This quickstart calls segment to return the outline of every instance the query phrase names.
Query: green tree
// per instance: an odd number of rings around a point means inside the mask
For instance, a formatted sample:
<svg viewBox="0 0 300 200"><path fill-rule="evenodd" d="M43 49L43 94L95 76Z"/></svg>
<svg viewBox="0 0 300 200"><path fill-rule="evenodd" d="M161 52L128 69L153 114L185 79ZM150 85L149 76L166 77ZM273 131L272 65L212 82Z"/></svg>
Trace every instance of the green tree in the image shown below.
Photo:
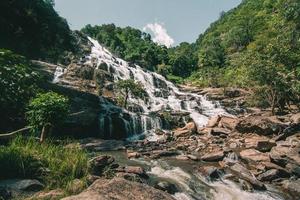
<svg viewBox="0 0 300 200"><path fill-rule="evenodd" d="M34 127L35 130L42 130L40 138L40 142L43 142L48 134L51 133L53 126L57 125L63 122L66 118L68 114L69 110L69 100L65 97L56 93L52 92L47 92L49 93L38 94L36 98L32 99L28 107L28 110L26 114L26 117L30 125Z"/></svg>
<svg viewBox="0 0 300 200"><path fill-rule="evenodd" d="M12 52L8 50L0 49L0 89L1 93L0 100L0 108L2 116L7 119L11 117L15 117L21 114L29 100L37 91L37 86L39 78L38 74L34 72L32 66L28 60L23 57Z"/></svg>
<svg viewBox="0 0 300 200"><path fill-rule="evenodd" d="M142 98L146 97L146 92L141 84L142 83L136 82L132 79L128 79L126 80L121 80L116 83L116 87L118 91L119 91L122 98L121 103L124 108L127 108L128 100L129 96L131 95L134 97L138 98Z"/></svg>

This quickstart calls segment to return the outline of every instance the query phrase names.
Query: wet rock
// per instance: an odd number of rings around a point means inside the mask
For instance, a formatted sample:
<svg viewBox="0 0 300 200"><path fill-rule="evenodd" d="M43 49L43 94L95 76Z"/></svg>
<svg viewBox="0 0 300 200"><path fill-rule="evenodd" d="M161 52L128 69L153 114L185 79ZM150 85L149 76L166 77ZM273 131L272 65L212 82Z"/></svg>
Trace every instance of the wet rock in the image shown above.
<svg viewBox="0 0 300 200"><path fill-rule="evenodd" d="M224 156L224 151L216 151L218 152L214 152L203 155L201 158L203 161L212 162L220 161L224 158L225 154Z"/></svg>
<svg viewBox="0 0 300 200"><path fill-rule="evenodd" d="M176 156L180 154L178 151L172 150L155 150L157 151L153 151L151 157L152 158L159 159L157 158L166 157Z"/></svg>
<svg viewBox="0 0 300 200"><path fill-rule="evenodd" d="M115 161L113 157L105 155L101 156L96 157L89 161L89 170L92 175L98 175L98 176L102 175L104 169L110 165Z"/></svg>
<svg viewBox="0 0 300 200"><path fill-rule="evenodd" d="M38 191L42 190L45 186L37 180L31 179L26 179L24 180L9 180L8 183L8 187L14 190L27 191Z"/></svg>
<svg viewBox="0 0 300 200"><path fill-rule="evenodd" d="M257 176L258 180L263 181L272 181L279 178L284 178L289 177L289 174L284 171L283 171L276 169L272 169L270 170L269 170L261 174L258 177Z"/></svg>
<svg viewBox="0 0 300 200"><path fill-rule="evenodd" d="M199 172L209 180L212 181L214 181L220 178L223 173L224 175L224 172L216 167L212 166L202 166L201 168L200 166Z"/></svg>
<svg viewBox="0 0 300 200"><path fill-rule="evenodd" d="M233 165L228 168L237 176L242 179L248 181L246 182L250 182L254 189L263 190L267 189L266 188L264 184L256 179L254 175L246 168L240 164L238 163L237 163Z"/></svg>
<svg viewBox="0 0 300 200"><path fill-rule="evenodd" d="M250 116L245 118L238 123L236 127L236 130L242 133L256 133L262 135L267 135L276 134L278 133L286 127L287 125L278 120L275 116L271 117L263 116Z"/></svg>
<svg viewBox="0 0 300 200"><path fill-rule="evenodd" d="M124 150L125 148L124 143L123 141L115 140L105 140L92 138L88 138L80 141L81 148L91 151L111 151Z"/></svg>
<svg viewBox="0 0 300 200"><path fill-rule="evenodd" d="M206 126L206 127L210 128L214 128L214 127L218 126L218 124L221 119L222 118L218 115L216 116L214 116L210 118Z"/></svg>
<svg viewBox="0 0 300 200"><path fill-rule="evenodd" d="M246 149L248 150L244 150L240 152L240 154L241 158L248 161L257 162L269 162L270 160L270 158L268 154L267 153L263 153L258 151L254 149Z"/></svg>
<svg viewBox="0 0 300 200"><path fill-rule="evenodd" d="M113 199L132 200L174 200L174 198L169 194L151 187L141 183L133 182L118 178L113 178L115 179L107 180L99 179L86 190L78 195L65 198L62 200L87 200L85 199L94 200L109 200Z"/></svg>
<svg viewBox="0 0 300 200"><path fill-rule="evenodd" d="M155 184L155 188L166 192L170 194L176 194L174 193L178 192L178 190L175 184L170 183L165 181L161 181L163 182L159 182L156 186Z"/></svg>

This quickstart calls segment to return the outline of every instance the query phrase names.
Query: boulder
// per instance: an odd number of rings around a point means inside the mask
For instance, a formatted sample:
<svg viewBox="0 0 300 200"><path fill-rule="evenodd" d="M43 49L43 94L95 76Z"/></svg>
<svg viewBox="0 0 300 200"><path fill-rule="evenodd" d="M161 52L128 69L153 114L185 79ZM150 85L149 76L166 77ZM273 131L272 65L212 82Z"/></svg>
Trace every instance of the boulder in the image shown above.
<svg viewBox="0 0 300 200"><path fill-rule="evenodd" d="M291 163L297 166L300 166L300 158L299 154L300 150L300 133L299 133L287 138L286 141L281 141L277 142L277 146L272 148L272 149L270 152L270 157L272 161L273 162L283 167L284 167L289 163Z"/></svg>
<svg viewBox="0 0 300 200"><path fill-rule="evenodd" d="M218 152L214 152L208 153L202 156L201 158L203 161L212 162L220 161L224 158L225 154L224 156L224 151L216 151Z"/></svg>
<svg viewBox="0 0 300 200"><path fill-rule="evenodd" d="M233 131L233 129L234 131L236 127L239 122L239 119L227 116L222 116L219 123L219 127L222 127Z"/></svg>
<svg viewBox="0 0 300 200"><path fill-rule="evenodd" d="M226 135L224 136L226 136L230 134L230 131L226 129L222 128L213 128L210 130L210 134L214 136Z"/></svg>
<svg viewBox="0 0 300 200"><path fill-rule="evenodd" d="M138 158L142 155L140 153L136 152L127 152L127 158L129 159L134 158Z"/></svg>
<svg viewBox="0 0 300 200"><path fill-rule="evenodd" d="M270 158L268 154L267 153L263 153L258 151L254 149L247 149L240 152L240 157L245 160L255 162L269 162L270 160Z"/></svg>
<svg viewBox="0 0 300 200"><path fill-rule="evenodd" d="M122 172L126 173L140 175L138 176L143 177L147 178L148 177L145 171L142 167L138 166L128 166L124 167L120 167L115 170L118 172Z"/></svg>
<svg viewBox="0 0 300 200"><path fill-rule="evenodd" d="M162 191L151 187L147 185L135 182L128 181L124 179L119 178L115 178L110 180L104 179L100 179L94 182L88 189L81 193L81 194L65 198L62 200L87 200L85 199L94 200L109 200L113 199L124 200L142 200L140 199L147 200L175 200L172 196Z"/></svg>
<svg viewBox="0 0 300 200"><path fill-rule="evenodd" d="M35 200L40 199L45 200L60 199L65 196L65 194L63 190L58 189L56 190L52 190L45 192L40 192L36 194L30 198L26 199L27 200Z"/></svg>
<svg viewBox="0 0 300 200"><path fill-rule="evenodd" d="M269 139L269 138L265 136L261 136L254 134L250 134L252 135L246 136L245 140L245 144L246 148L254 148L259 151L263 152L267 152L271 150L276 145L275 141Z"/></svg>
<svg viewBox="0 0 300 200"><path fill-rule="evenodd" d="M214 116L210 118L206 126L206 127L210 128L214 128L214 127L218 126L219 122L221 119L222 118L218 115L216 116Z"/></svg>
<svg viewBox="0 0 300 200"><path fill-rule="evenodd" d="M291 123L294 124L300 124L300 113L295 113L297 114L293 114L290 118Z"/></svg>
<svg viewBox="0 0 300 200"><path fill-rule="evenodd" d="M98 175L98 176L102 175L104 169L110 165L115 161L113 157L105 155L100 156L96 157L89 161L89 170L92 175Z"/></svg>
<svg viewBox="0 0 300 200"><path fill-rule="evenodd" d="M257 177L259 179L257 180L264 181L272 181L279 178L284 178L289 177L289 174L284 171L277 169L271 169L261 174Z"/></svg>
<svg viewBox="0 0 300 200"><path fill-rule="evenodd" d="M282 187L286 190L292 195L292 198L296 199L300 199L300 179L296 179L298 180L286 180L282 182Z"/></svg>
<svg viewBox="0 0 300 200"><path fill-rule="evenodd" d="M169 193L170 194L176 194L174 193L178 192L178 190L175 184L169 183L171 182L162 181L160 182L156 185L155 184L155 188Z"/></svg>
<svg viewBox="0 0 300 200"><path fill-rule="evenodd" d="M252 185L254 189L263 190L267 189L266 188L264 184L256 179L254 175L246 168L245 167L238 163L237 163L233 165L228 168L238 177L248 182Z"/></svg>
<svg viewBox="0 0 300 200"><path fill-rule="evenodd" d="M214 181L221 178L221 176L224 172L216 167L212 166L203 166L201 167L200 167L198 171L209 180L212 181Z"/></svg>
<svg viewBox="0 0 300 200"><path fill-rule="evenodd" d="M193 122L191 122L187 124L186 123L185 127L176 129L174 132L174 136L178 137L182 137L190 135L196 133L197 129L196 124Z"/></svg>
<svg viewBox="0 0 300 200"><path fill-rule="evenodd" d="M12 180L12 181L9 185L8 183L8 187L14 189L12 190L29 191L38 191L42 190L45 186L37 180L31 179L26 179L22 180Z"/></svg>
<svg viewBox="0 0 300 200"><path fill-rule="evenodd" d="M266 135L277 134L287 126L287 125L278 120L275 116L271 117L265 116L250 116L245 118L238 123L236 127L236 130L242 133L256 133L260 135Z"/></svg>

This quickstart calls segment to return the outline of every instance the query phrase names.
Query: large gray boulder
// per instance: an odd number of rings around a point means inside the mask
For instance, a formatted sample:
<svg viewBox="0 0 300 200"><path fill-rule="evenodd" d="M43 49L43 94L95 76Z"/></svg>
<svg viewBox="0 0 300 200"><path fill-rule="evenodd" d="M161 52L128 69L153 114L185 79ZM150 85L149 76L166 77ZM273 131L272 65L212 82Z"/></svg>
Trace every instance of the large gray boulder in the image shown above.
<svg viewBox="0 0 300 200"><path fill-rule="evenodd" d="M147 185L135 182L131 182L124 179L119 178L115 178L110 180L104 179L100 179L96 181L86 190L78 195L73 196L62 199L65 200L87 200L85 199L94 200L112 200L110 199L119 200L174 200L174 198L169 194L151 187Z"/></svg>

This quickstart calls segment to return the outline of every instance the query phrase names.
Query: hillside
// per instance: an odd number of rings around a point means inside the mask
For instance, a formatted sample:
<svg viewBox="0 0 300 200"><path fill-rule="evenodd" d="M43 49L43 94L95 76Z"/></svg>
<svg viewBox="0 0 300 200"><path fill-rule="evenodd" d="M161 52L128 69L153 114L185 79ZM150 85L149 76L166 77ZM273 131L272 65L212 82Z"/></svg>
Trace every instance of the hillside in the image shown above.
<svg viewBox="0 0 300 200"><path fill-rule="evenodd" d="M74 39L67 23L66 20L59 16L53 7L53 1L45 0L26 0L18 1L4 0L0 2L0 22L1 26L0 35L0 48L8 49L25 56L29 58L48 60L54 62L55 62L59 59L63 59L64 52L74 50Z"/></svg>
<svg viewBox="0 0 300 200"><path fill-rule="evenodd" d="M198 58L198 70L190 77L189 81L199 86L214 86L212 87L229 86L242 87L249 88L260 95L255 95L255 102L267 106L278 106L282 108L291 101L297 102L299 98L299 82L300 44L300 36L299 32L300 24L300 2L296 0L265 0L261 1L251 0L245 0L236 8L222 15L219 20L212 24L208 30L198 38L196 42Z"/></svg>

